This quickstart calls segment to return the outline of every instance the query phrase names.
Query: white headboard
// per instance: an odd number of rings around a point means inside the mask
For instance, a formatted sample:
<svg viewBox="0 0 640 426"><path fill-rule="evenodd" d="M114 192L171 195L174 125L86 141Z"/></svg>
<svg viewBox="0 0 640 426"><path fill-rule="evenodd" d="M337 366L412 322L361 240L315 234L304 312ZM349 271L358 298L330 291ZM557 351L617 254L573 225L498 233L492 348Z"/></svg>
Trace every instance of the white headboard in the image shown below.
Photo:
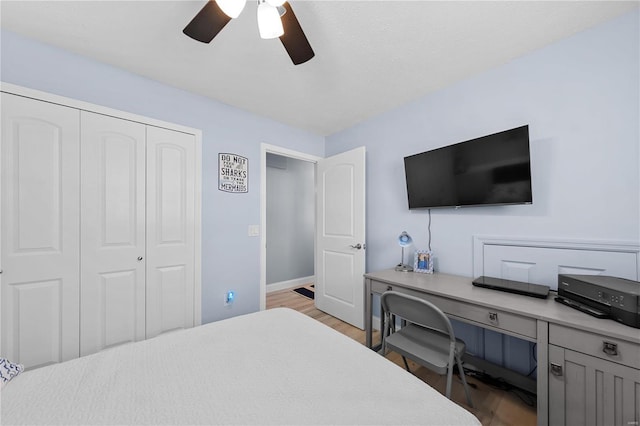
<svg viewBox="0 0 640 426"><path fill-rule="evenodd" d="M609 275L638 281L640 277L640 245L628 242L593 241L579 240L527 239L491 236L473 236L473 278L483 275L532 283L548 285L552 290L557 290L558 274L574 274Z"/></svg>

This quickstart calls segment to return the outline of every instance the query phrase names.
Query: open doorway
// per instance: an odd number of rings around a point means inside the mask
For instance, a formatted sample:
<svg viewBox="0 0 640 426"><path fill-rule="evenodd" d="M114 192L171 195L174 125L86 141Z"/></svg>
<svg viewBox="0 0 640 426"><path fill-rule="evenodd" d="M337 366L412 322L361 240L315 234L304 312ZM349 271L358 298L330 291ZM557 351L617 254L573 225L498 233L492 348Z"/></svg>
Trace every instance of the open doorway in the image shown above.
<svg viewBox="0 0 640 426"><path fill-rule="evenodd" d="M316 308L363 329L364 309L364 299L362 295L362 278L365 271L366 254L365 199L365 147L360 147L325 158L316 157L264 144L263 143L261 161L261 261L260 307L263 311L266 307L267 246L268 228L266 221L267 199L267 154L274 154L285 157L314 163L314 189L308 191L314 194L315 202L314 274L315 287L314 298Z"/></svg>
<svg viewBox="0 0 640 426"><path fill-rule="evenodd" d="M266 309L266 293L287 288L293 288L312 283L315 279L315 178L317 157L274 146L263 144L261 155L261 266L260 303L261 309Z"/></svg>
<svg viewBox="0 0 640 426"><path fill-rule="evenodd" d="M313 163L267 152L266 163L266 279L267 293L278 290L312 284L314 280L314 244L315 222L315 168Z"/></svg>

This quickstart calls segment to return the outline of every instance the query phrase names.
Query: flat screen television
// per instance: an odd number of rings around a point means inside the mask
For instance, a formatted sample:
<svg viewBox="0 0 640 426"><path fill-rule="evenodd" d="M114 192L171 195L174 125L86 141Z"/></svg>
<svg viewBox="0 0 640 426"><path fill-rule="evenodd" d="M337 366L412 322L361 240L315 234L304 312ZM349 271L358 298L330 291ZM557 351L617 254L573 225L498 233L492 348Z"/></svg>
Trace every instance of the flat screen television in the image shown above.
<svg viewBox="0 0 640 426"><path fill-rule="evenodd" d="M519 127L417 154L405 157L404 162L409 209L515 204L532 204L532 200L529 136L528 125Z"/></svg>

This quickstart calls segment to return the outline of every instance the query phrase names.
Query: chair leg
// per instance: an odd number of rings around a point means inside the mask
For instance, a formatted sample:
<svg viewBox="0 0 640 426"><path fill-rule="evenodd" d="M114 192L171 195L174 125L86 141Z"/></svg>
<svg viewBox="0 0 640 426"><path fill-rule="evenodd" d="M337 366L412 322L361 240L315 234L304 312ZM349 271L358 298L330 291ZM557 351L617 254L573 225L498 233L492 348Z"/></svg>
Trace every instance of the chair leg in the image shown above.
<svg viewBox="0 0 640 426"><path fill-rule="evenodd" d="M473 408L474 408L473 401L472 403L469 387L467 383L462 364L460 357L456 357L456 359L460 376L463 384L466 397L469 406Z"/></svg>
<svg viewBox="0 0 640 426"><path fill-rule="evenodd" d="M455 358L453 350L454 350L452 346L449 355L449 359L447 369L447 376L446 393L445 393L447 398L450 399L452 383L453 363Z"/></svg>
<svg viewBox="0 0 640 426"><path fill-rule="evenodd" d="M449 399L451 399L452 376L452 370L451 366L450 366L447 371L447 379L445 396Z"/></svg>
<svg viewBox="0 0 640 426"><path fill-rule="evenodd" d="M406 370L411 373L411 371L408 364L407 360L405 356L402 356L402 360L403 359Z"/></svg>
<svg viewBox="0 0 640 426"><path fill-rule="evenodd" d="M391 335L390 323L389 319L390 315L389 314L385 312L383 316L381 318L384 323L383 327L382 334L381 348L379 352L382 356L386 356L387 352L386 343L386 338Z"/></svg>

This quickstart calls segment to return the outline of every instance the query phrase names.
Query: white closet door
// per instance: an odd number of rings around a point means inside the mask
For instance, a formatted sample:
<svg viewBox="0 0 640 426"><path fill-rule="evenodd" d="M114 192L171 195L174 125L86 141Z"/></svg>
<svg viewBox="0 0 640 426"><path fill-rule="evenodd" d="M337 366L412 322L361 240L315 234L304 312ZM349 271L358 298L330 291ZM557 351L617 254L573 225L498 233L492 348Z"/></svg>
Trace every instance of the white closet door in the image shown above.
<svg viewBox="0 0 640 426"><path fill-rule="evenodd" d="M82 252L81 269L81 356L124 343L145 339L145 128L143 124L83 111L81 117L82 121L81 174L81 246Z"/></svg>
<svg viewBox="0 0 640 426"><path fill-rule="evenodd" d="M148 126L147 131L147 318L147 338L172 330L194 326L194 239L195 213L194 209L195 139L194 135Z"/></svg>
<svg viewBox="0 0 640 426"><path fill-rule="evenodd" d="M29 369L78 357L79 347L79 210L79 111L71 108L2 93L2 142L1 146L2 192L1 216L2 304L2 356L23 364Z"/></svg>

